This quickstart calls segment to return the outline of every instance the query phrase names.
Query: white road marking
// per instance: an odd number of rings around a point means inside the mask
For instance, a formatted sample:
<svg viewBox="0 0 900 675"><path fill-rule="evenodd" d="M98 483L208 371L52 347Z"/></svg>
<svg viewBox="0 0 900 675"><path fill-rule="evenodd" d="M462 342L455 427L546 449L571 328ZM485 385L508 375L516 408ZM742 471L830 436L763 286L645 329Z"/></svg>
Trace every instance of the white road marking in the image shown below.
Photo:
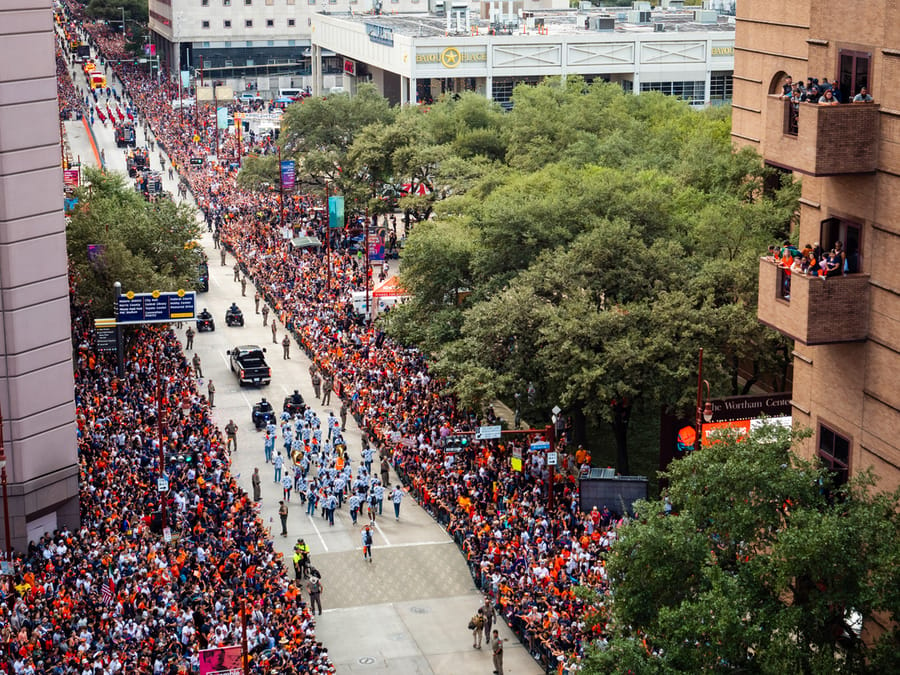
<svg viewBox="0 0 900 675"><path fill-rule="evenodd" d="M243 391L239 391L239 392L241 396L244 400L247 406L251 411L252 413L253 405L249 400Z"/></svg>
<svg viewBox="0 0 900 675"><path fill-rule="evenodd" d="M382 529L381 529L376 520L374 522L376 530L378 531L384 540L385 544L385 547L391 547L391 546L390 542Z"/></svg>
<svg viewBox="0 0 900 675"><path fill-rule="evenodd" d="M307 515L308 519L319 539L325 551L328 552L329 550L321 533L316 525L314 520L314 516Z"/></svg>

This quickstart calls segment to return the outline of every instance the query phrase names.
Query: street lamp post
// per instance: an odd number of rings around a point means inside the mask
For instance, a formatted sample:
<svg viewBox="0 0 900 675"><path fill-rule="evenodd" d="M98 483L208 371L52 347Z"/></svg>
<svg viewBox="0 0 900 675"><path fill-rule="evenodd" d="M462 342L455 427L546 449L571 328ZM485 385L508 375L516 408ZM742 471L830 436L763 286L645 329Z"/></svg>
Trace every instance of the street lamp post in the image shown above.
<svg viewBox="0 0 900 675"><path fill-rule="evenodd" d="M710 401L709 382L703 379L702 373L703 367L703 348L699 348L699 357L696 407L695 430L696 432L694 450L698 452L701 448L702 434L702 426L704 421L709 422L712 418L712 407ZM704 406L702 395L704 384L706 389L706 400Z"/></svg>

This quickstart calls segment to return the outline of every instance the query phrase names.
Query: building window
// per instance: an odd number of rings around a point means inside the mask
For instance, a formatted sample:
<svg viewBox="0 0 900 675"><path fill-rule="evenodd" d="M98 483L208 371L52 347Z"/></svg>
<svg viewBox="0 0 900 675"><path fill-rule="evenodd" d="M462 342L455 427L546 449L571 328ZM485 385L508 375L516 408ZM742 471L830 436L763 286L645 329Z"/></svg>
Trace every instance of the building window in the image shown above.
<svg viewBox="0 0 900 675"><path fill-rule="evenodd" d="M244 4L247 6L252 5L252 0L244 0Z"/></svg>
<svg viewBox="0 0 900 675"><path fill-rule="evenodd" d="M292 39L288 40L288 46L295 46L296 41Z"/></svg>
<svg viewBox="0 0 900 675"><path fill-rule="evenodd" d="M622 80L621 84L624 92L629 93L633 92L634 86L633 81L627 80Z"/></svg>
<svg viewBox="0 0 900 675"><path fill-rule="evenodd" d="M870 83L870 73L871 53L844 49L840 49L838 59L839 85L842 101L849 103L862 87L867 87L869 95L874 95Z"/></svg>
<svg viewBox="0 0 900 675"><path fill-rule="evenodd" d="M209 29L210 27L210 23L208 20L204 20L203 22L202 20L202 28L205 29Z"/></svg>
<svg viewBox="0 0 900 675"><path fill-rule="evenodd" d="M274 46L275 42L274 40L268 40L267 42L267 46L272 47Z"/></svg>
<svg viewBox="0 0 900 675"><path fill-rule="evenodd" d="M245 27L248 28L252 28L253 24L253 23L252 19L249 19L245 20Z"/></svg>
<svg viewBox="0 0 900 675"><path fill-rule="evenodd" d="M286 4L289 5L293 5L295 4L295 0L286 0Z"/></svg>
<svg viewBox="0 0 900 675"><path fill-rule="evenodd" d="M224 20L223 23L223 27L227 29L231 28L231 20Z"/></svg>
<svg viewBox="0 0 900 675"><path fill-rule="evenodd" d="M294 27L296 23L295 19L288 19L287 22L288 27Z"/></svg>
<svg viewBox="0 0 900 675"><path fill-rule="evenodd" d="M204 7L208 7L209 3L209 0L201 0L201 6Z"/></svg>
<svg viewBox="0 0 900 675"><path fill-rule="evenodd" d="M224 47L228 48L231 47L231 41L225 41L224 43Z"/></svg>
<svg viewBox="0 0 900 675"><path fill-rule="evenodd" d="M268 27L270 28L274 27L274 20L272 19L267 19L266 22L266 27Z"/></svg>
<svg viewBox="0 0 900 675"><path fill-rule="evenodd" d="M710 84L710 100L714 105L728 103L732 100L733 82L731 73L712 73Z"/></svg>
<svg viewBox="0 0 900 675"><path fill-rule="evenodd" d="M246 41L245 46L248 47L252 47L253 45L253 41Z"/></svg>
<svg viewBox="0 0 900 675"><path fill-rule="evenodd" d="M832 472L836 486L845 485L849 476L850 440L827 426L820 424L818 436L818 450L817 454L821 462Z"/></svg>
<svg viewBox="0 0 900 675"><path fill-rule="evenodd" d="M222 0L223 2L223 6L231 6L231 0Z"/></svg>
<svg viewBox="0 0 900 675"><path fill-rule="evenodd" d="M692 105L699 105L705 103L705 83L702 81L675 81L671 82L640 82L640 92L654 91L658 91L664 94L674 96L686 101Z"/></svg>
<svg viewBox="0 0 900 675"><path fill-rule="evenodd" d="M270 6L274 5L274 0L265 0L265 4L266 6Z"/></svg>
<svg viewBox="0 0 900 675"><path fill-rule="evenodd" d="M202 45L205 48L209 48L210 46L210 42L206 41L204 41Z"/></svg>
<svg viewBox="0 0 900 675"><path fill-rule="evenodd" d="M835 248L836 244L840 242L845 261L844 270L848 273L857 273L862 271L861 250L861 240L862 226L854 222L837 218L829 218L821 222L819 242L823 251L828 252Z"/></svg>

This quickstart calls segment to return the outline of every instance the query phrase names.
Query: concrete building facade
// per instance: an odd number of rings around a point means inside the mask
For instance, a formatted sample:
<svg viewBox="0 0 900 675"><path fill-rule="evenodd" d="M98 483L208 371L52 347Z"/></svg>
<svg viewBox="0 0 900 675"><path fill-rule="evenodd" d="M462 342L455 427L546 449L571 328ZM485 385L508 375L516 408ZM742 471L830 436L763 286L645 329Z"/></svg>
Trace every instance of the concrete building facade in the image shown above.
<svg viewBox="0 0 900 675"><path fill-rule="evenodd" d="M625 12L624 17L572 10L564 12L535 12L503 15L504 31L486 10L480 15L462 12L449 16L374 16L318 14L312 18L313 93L328 93L317 67L318 55L326 51L341 55L347 82L344 87L351 92L359 79L371 80L385 97L397 104L427 102L444 94L473 90L507 107L516 83L536 83L547 77L578 75L589 81L599 79L619 83L627 92L658 91L680 97L697 106L731 103L734 27L726 17L707 12L703 21L696 21L694 12Z"/></svg>
<svg viewBox="0 0 900 675"><path fill-rule="evenodd" d="M29 541L60 526L79 526L79 496L71 332L64 219L59 116L57 101L53 20L50 0L8 0L0 9L0 403L8 485L11 540L16 549L24 549Z"/></svg>
<svg viewBox="0 0 900 675"><path fill-rule="evenodd" d="M799 229L799 246L818 243L827 251L841 241L848 261L845 275L824 279L793 274L787 287L783 270L770 261L760 260L759 319L794 340L793 424L814 431L804 448L808 456L817 456L843 478L870 467L886 490L900 486L900 264L900 95L900 4L890 0L875 0L855 6L853 12L836 0L756 0L737 4L732 140L738 145L754 146L769 165L792 173L802 181ZM838 82L844 103L833 107L801 102L792 113L790 103L779 97L788 74L796 81L813 77ZM848 103L863 85L875 99L873 103Z"/></svg>

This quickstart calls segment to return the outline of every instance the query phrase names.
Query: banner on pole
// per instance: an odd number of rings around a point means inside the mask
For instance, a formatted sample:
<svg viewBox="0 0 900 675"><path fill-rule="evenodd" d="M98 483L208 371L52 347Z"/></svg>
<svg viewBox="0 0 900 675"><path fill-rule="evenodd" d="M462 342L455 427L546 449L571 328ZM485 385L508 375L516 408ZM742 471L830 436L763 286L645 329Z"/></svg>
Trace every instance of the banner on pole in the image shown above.
<svg viewBox="0 0 900 675"><path fill-rule="evenodd" d="M333 196L328 199L329 221L329 227L333 229L338 229L343 227L344 223L344 196Z"/></svg>
<svg viewBox="0 0 900 675"><path fill-rule="evenodd" d="M369 233L368 238L368 250L369 260L373 262L383 262L385 258L385 252L383 238L377 233Z"/></svg>
<svg viewBox="0 0 900 675"><path fill-rule="evenodd" d="M217 108L216 118L217 120L217 129L228 129L228 108L224 106Z"/></svg>
<svg viewBox="0 0 900 675"><path fill-rule="evenodd" d="M281 178L282 188L285 190L293 190L295 187L296 176L295 175L295 160L285 160L281 162Z"/></svg>

